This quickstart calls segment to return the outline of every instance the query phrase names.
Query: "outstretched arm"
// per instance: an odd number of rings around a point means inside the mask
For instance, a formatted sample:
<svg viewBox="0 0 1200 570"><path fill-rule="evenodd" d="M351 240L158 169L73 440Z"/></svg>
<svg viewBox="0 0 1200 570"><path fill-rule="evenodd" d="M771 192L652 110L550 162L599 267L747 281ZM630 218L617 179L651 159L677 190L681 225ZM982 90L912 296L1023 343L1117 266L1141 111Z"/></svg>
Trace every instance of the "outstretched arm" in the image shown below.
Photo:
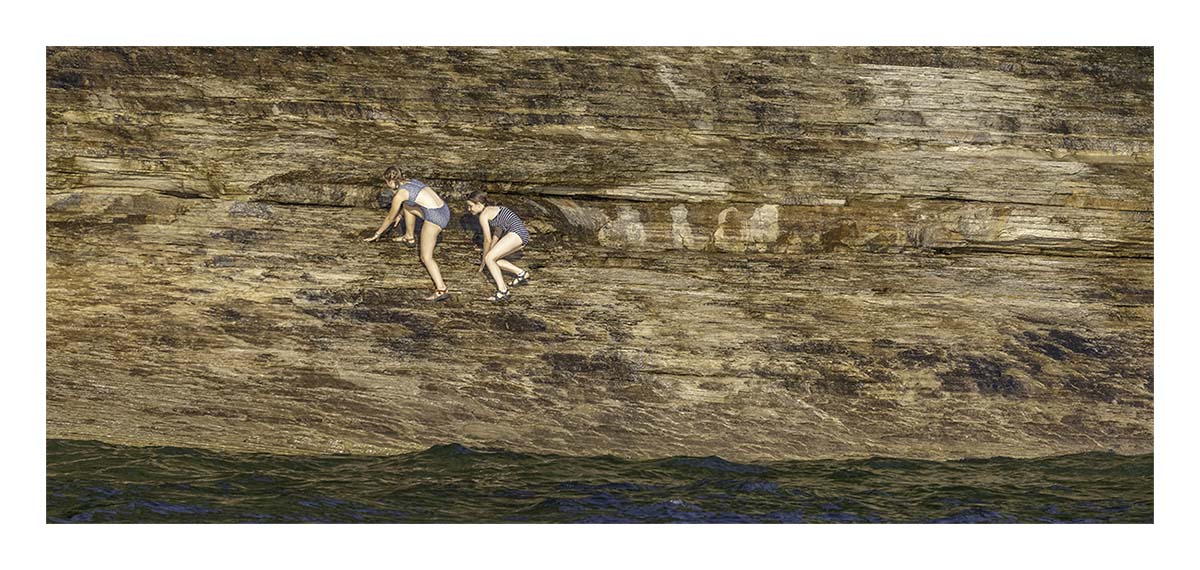
<svg viewBox="0 0 1200 570"><path fill-rule="evenodd" d="M401 193L397 193L395 197L393 197L390 209L382 224L372 237L363 240L369 242L377 240L389 227L399 220L399 213L402 208L403 199Z"/></svg>

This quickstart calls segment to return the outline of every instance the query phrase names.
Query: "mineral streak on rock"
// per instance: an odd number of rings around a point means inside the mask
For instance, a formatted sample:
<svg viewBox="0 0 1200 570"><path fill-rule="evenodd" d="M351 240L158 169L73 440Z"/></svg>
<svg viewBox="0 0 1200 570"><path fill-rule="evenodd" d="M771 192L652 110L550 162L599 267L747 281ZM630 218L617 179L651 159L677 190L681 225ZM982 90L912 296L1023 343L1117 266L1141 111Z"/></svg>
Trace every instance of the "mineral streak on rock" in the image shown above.
<svg viewBox="0 0 1200 570"><path fill-rule="evenodd" d="M676 249L694 249L696 245L688 219L688 210L685 204L680 204L673 207L669 210L672 218L672 246Z"/></svg>
<svg viewBox="0 0 1200 570"><path fill-rule="evenodd" d="M599 241L602 245L623 248L639 249L646 245L646 234L638 211L627 206L618 210L617 219L611 221L601 228L598 235Z"/></svg>
<svg viewBox="0 0 1200 570"><path fill-rule="evenodd" d="M1096 450L1151 452L1153 417L1153 50L1146 48L52 48L47 51L47 433L52 437L289 453L396 453L448 442L575 455L714 455L739 460L885 455L914 457L1029 456ZM431 287L414 250L394 242L362 243L379 222L379 176L390 163L430 183L450 202L453 218L436 254L455 299L435 306L420 301ZM526 218L534 240L518 261L535 276L507 305L488 305L465 195L482 189Z"/></svg>
<svg viewBox="0 0 1200 570"><path fill-rule="evenodd" d="M745 241L757 247L762 247L766 245L775 243L778 239L779 234L778 211L778 205L764 205L755 209L746 228Z"/></svg>

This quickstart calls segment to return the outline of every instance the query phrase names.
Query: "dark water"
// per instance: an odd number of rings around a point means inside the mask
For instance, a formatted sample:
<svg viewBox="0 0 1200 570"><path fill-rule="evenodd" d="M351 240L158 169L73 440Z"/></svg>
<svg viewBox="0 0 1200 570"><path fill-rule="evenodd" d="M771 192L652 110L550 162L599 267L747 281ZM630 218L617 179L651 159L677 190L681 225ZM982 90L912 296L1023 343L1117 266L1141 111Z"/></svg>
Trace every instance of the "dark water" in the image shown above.
<svg viewBox="0 0 1200 570"><path fill-rule="evenodd" d="M1081 522L1153 523L1153 455L1127 456L1093 453L1027 460L1002 458L940 462L888 459L799 461L739 464L712 457L679 457L635 462L611 457L584 458L473 450L457 445L437 446L422 452L389 457L295 456L220 453L182 448L135 448L80 441L47 441L47 522L266 522L365 522L786 523L1034 523Z"/></svg>

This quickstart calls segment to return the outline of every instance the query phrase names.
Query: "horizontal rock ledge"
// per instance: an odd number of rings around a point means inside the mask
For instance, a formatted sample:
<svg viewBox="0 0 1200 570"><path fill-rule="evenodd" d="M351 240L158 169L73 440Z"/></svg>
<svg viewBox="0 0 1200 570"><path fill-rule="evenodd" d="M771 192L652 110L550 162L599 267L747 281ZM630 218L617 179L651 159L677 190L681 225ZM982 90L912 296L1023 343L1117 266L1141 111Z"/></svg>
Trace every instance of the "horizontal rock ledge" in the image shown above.
<svg viewBox="0 0 1200 570"><path fill-rule="evenodd" d="M47 436L279 453L400 453L449 442L571 455L718 455L734 460L893 456L941 459L972 456L1038 456L1098 450L1137 453L1153 451L1153 49L1128 48L63 48L47 49ZM363 243L383 217L376 204L382 170L392 164L437 188L455 215L436 253L455 298L438 306L420 301L431 287L414 250L395 242ZM515 261L534 275L508 305L488 305L465 195L483 189L526 219L534 239Z"/></svg>

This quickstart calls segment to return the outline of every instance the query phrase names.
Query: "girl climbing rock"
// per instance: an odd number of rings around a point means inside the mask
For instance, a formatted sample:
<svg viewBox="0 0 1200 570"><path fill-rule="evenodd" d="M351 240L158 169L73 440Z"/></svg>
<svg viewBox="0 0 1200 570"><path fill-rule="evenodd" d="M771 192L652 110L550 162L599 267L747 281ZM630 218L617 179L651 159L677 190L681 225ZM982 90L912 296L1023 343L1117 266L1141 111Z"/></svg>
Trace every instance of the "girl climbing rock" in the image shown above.
<svg viewBox="0 0 1200 570"><path fill-rule="evenodd" d="M478 216L483 235L483 253L479 269L482 273L486 267L496 284L497 292L488 300L495 301L504 301L510 297L509 285L523 285L529 282L530 273L504 259L525 247L530 242L530 234L521 219L508 207L491 204L485 192L476 191L468 197L468 210ZM511 283L506 283L503 274L504 270L515 275Z"/></svg>
<svg viewBox="0 0 1200 570"><path fill-rule="evenodd" d="M450 219L450 211L446 202L439 197L431 187L416 179L401 180L399 170L393 166L386 169L383 176L385 185L395 192L391 199L388 213L380 227L373 236L364 240L368 242L375 241L390 227L400 223L402 211L405 224L405 235L398 240L410 245L418 242L413 235L417 217L424 220L419 242L420 259L436 287L434 293L424 299L430 301L442 301L449 298L448 290L442 278L439 266L433 257L434 249L440 232L448 226Z"/></svg>

